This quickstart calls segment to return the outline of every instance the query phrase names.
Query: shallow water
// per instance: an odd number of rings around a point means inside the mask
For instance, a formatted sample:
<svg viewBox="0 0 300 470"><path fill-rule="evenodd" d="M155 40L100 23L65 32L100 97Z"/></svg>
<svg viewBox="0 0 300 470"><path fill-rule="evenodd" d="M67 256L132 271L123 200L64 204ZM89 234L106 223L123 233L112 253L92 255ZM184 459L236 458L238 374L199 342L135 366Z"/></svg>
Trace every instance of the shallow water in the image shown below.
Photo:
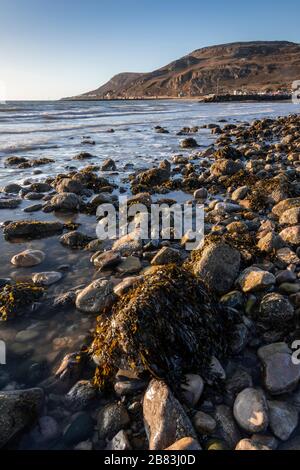
<svg viewBox="0 0 300 470"><path fill-rule="evenodd" d="M45 177L66 171L67 165L80 168L93 163L97 164L109 157L115 160L120 174L108 177L117 182L131 171L123 170L124 164L131 163L135 169L147 166L175 154L183 153L178 144L181 137L175 134L184 126L199 126L225 119L229 122L241 122L263 117L273 117L299 112L299 107L289 103L249 103L203 104L191 101L149 101L121 102L13 102L0 106L0 186L14 182L20 183L29 178L33 181L43 181ZM74 308L53 310L41 304L29 314L7 323L0 323L0 338L7 344L7 364L0 366L0 387L19 388L31 386L52 374L65 354L76 350L84 342L84 338L94 326L95 317L83 315ZM0 267L0 277L11 277L16 280L23 280L34 272L56 270L62 265L68 265L62 280L48 288L49 295L63 293L76 286L86 285L98 276L89 260L91 253L81 250L71 250L62 246L57 235L39 240L14 243L5 241L0 231L1 262ZM23 200L17 210L0 210L0 222L25 219L52 220L59 219L64 221L80 223L80 231L95 236L96 218L80 214L59 216L40 211L29 214L23 212L24 208L36 202ZM34 174L32 169L19 169L5 168L2 161L11 154L30 158L45 157L53 158L55 163L39 167L41 174ZM10 262L13 255L27 248L42 249L46 254L46 260L34 268L16 268ZM203 148L215 140L209 129L200 129L195 138ZM174 191L158 198L166 197L184 202L191 197L181 191ZM71 160L80 151L87 151L95 155L92 159L81 161ZM33 332L31 339L25 342L19 341L16 335L25 328ZM169 130L170 134L158 134L153 131L157 124ZM95 141L95 145L84 145L81 140L88 136ZM4 374L8 375L8 380L1 381ZM115 129L114 133L106 132L111 128Z"/></svg>

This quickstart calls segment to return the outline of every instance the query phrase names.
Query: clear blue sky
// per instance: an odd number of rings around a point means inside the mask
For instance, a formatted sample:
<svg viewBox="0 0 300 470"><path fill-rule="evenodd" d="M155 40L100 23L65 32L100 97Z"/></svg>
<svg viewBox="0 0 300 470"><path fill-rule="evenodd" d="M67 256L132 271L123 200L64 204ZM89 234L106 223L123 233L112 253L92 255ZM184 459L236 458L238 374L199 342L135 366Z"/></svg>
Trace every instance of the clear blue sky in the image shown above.
<svg viewBox="0 0 300 470"><path fill-rule="evenodd" d="M6 87L7 99L54 99L91 90L101 85L115 74L124 71L150 71L203 46L236 41L257 40L288 40L300 43L299 21L300 13L300 0L254 0L245 2L232 0L214 0L208 1L192 0L10 0L0 0L0 83Z"/></svg>

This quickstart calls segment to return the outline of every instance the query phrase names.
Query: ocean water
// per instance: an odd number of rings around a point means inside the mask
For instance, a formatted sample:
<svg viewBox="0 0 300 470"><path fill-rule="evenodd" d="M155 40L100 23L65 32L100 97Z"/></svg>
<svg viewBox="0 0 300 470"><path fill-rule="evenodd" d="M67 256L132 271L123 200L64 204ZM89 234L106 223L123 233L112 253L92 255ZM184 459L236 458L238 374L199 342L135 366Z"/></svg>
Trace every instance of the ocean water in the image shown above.
<svg viewBox="0 0 300 470"><path fill-rule="evenodd" d="M22 182L23 178L33 177L31 169L23 170L5 169L3 164L4 158L11 154L30 158L47 157L55 159L55 164L40 167L45 174L55 174L64 170L67 165L82 167L82 163L71 159L81 151L87 151L96 156L88 163L100 163L109 156L122 166L131 162L137 167L144 167L156 160L170 156L179 152L178 142L181 138L175 134L184 126L194 126L225 119L229 122L247 121L262 117L272 117L299 112L300 106L288 102L252 103L238 103L206 104L195 101L169 100L144 101L140 101L54 102L10 102L0 105L0 182L4 184L11 181ZM200 145L206 146L214 139L209 130L203 129L197 135L197 140ZM156 134L153 128L158 124L169 130L170 134ZM96 145L83 144L83 140L88 136ZM107 131L112 128L116 131L113 134ZM33 179L41 179L40 175Z"/></svg>

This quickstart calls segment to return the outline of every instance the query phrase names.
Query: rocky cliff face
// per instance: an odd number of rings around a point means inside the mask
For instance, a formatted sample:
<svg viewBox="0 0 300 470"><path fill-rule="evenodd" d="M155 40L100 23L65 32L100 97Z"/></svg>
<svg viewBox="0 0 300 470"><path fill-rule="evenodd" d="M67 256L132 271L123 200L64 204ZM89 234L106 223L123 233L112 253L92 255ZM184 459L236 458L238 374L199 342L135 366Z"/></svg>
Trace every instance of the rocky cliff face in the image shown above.
<svg viewBox="0 0 300 470"><path fill-rule="evenodd" d="M173 97L195 97L212 93L231 93L235 90L251 92L283 90L290 90L292 81L300 79L300 44L283 41L273 41L269 42L242 42L208 47L196 50L189 54L161 68L149 73L122 73L115 76L107 83L95 90L72 98L85 99L97 99Z"/></svg>

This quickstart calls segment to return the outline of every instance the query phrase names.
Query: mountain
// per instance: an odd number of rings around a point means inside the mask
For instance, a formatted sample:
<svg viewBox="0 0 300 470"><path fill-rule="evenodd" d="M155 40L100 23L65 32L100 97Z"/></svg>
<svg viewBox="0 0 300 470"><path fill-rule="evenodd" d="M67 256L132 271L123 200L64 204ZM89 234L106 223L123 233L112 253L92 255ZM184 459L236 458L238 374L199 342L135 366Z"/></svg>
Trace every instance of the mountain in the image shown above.
<svg viewBox="0 0 300 470"><path fill-rule="evenodd" d="M233 93L234 90L252 92L285 90L290 91L293 80L300 80L300 44L284 41L256 41L254 42L240 42L201 48L161 68L149 73L121 73L115 76L109 81L95 90L69 99L109 99L193 97L214 93L220 94Z"/></svg>

